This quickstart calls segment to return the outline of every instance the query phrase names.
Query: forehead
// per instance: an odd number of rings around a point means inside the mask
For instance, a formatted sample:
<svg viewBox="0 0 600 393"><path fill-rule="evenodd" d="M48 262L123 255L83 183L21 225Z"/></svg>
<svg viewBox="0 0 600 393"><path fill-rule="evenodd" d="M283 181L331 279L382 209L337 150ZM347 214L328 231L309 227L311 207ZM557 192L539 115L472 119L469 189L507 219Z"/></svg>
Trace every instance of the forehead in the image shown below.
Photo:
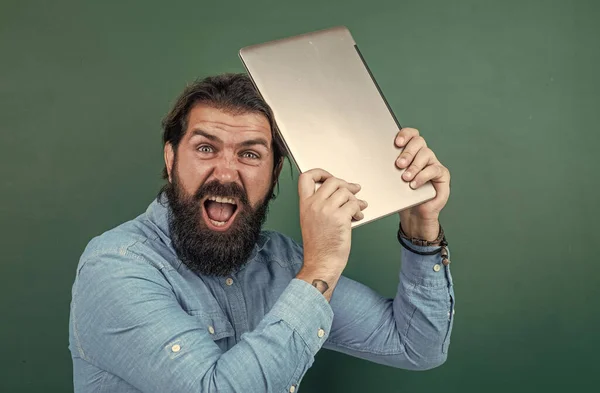
<svg viewBox="0 0 600 393"><path fill-rule="evenodd" d="M254 138L260 136L265 137L270 144L272 138L270 125L266 116L261 113L256 112L238 113L216 108L206 104L201 103L194 106L189 112L186 133L190 138L192 130L199 129L219 134L223 136L237 139Z"/></svg>

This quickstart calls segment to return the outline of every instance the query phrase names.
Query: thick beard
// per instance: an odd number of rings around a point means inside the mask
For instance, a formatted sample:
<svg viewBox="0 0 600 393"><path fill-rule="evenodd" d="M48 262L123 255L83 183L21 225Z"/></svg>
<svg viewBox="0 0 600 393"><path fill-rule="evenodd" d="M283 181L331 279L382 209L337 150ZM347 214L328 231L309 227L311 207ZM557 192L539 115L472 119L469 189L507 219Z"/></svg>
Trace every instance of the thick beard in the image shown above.
<svg viewBox="0 0 600 393"><path fill-rule="evenodd" d="M261 229L266 219L270 199L273 191L272 186L263 201L254 208L250 206L245 192L237 183L222 184L217 181L213 181L202 185L193 196L188 196L179 184L175 172L172 177L172 182L164 190L169 203L169 226L172 243L177 255L184 264L198 275L225 276L238 271L247 261L253 249L259 238ZM237 207L237 216L229 229L224 232L213 231L206 224L202 215L202 199L207 195L222 195L237 198L240 203Z"/></svg>

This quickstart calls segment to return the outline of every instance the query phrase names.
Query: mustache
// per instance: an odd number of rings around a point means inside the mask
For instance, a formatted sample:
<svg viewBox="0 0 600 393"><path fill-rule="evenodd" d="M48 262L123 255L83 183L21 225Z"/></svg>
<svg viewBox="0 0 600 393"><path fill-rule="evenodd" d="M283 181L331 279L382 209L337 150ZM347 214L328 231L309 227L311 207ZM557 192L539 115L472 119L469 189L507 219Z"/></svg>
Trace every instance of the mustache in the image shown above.
<svg viewBox="0 0 600 393"><path fill-rule="evenodd" d="M221 183L217 180L213 180L200 186L193 197L198 201L199 201L209 195L218 195L231 197L236 198L245 206L249 206L249 203L247 195L245 191L239 184L235 183Z"/></svg>

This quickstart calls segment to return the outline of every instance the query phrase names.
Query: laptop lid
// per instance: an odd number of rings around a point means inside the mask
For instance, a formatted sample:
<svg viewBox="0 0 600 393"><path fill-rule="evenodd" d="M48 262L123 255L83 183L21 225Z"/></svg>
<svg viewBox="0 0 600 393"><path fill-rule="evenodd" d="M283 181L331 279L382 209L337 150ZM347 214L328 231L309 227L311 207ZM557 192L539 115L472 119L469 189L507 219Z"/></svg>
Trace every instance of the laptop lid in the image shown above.
<svg viewBox="0 0 600 393"><path fill-rule="evenodd" d="M395 136L401 128L365 63L348 29L343 26L242 48L239 53L242 61L259 92L272 109L280 133L293 160L301 173L314 168L322 168L338 178L361 185L361 191L356 195L369 203L362 220L353 223L353 227L359 226L431 199L435 197L435 190L429 182L415 191L400 177L403 172L394 165L401 150L394 145Z"/></svg>

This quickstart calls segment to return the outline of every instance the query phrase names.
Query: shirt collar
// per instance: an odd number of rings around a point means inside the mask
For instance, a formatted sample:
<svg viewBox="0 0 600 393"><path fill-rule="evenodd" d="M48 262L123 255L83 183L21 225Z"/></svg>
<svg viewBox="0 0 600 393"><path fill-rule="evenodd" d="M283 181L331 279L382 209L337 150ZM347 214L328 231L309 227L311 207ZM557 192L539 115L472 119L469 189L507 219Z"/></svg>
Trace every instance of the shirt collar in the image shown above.
<svg viewBox="0 0 600 393"><path fill-rule="evenodd" d="M150 223L154 228L161 240L172 249L169 225L169 207L167 199L163 192L147 207L146 215Z"/></svg>

